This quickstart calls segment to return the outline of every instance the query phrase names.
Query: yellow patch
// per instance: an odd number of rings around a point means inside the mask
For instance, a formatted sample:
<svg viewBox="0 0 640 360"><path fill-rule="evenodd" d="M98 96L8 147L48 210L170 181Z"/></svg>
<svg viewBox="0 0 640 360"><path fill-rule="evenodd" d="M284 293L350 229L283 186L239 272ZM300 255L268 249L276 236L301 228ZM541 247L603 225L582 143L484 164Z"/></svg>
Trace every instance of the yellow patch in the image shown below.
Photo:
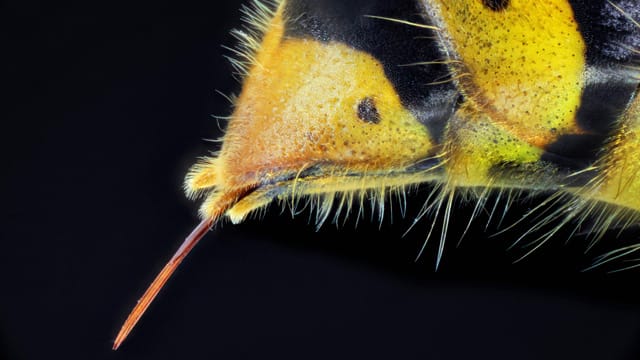
<svg viewBox="0 0 640 360"><path fill-rule="evenodd" d="M338 43L324 44L308 40L284 40L273 57L274 61L255 68L247 80L226 134L220 157L225 162L224 186L234 186L241 183L264 180L281 174L286 170L297 172L304 167L322 163L343 164L353 170L398 168L429 155L433 148L428 132L402 104L392 85L386 78L381 64L371 56ZM358 119L358 105L366 98L373 99L381 120L377 125Z"/></svg>
<svg viewBox="0 0 640 360"><path fill-rule="evenodd" d="M495 126L485 114L475 113L466 103L449 122L449 138L447 142L447 156L448 160L446 168L449 179L449 184L455 187L506 187L519 188L529 186L531 182L523 179L511 178L493 178L490 172L493 167L505 163L512 163L520 165L537 163L543 151L539 148L522 141L499 127Z"/></svg>
<svg viewBox="0 0 640 360"><path fill-rule="evenodd" d="M391 185L426 181L425 175L391 174L433 156L437 151L428 131L402 103L392 84L386 77L382 64L372 56L340 43L323 43L306 39L284 39L282 11L278 11L274 19L245 81L224 137L224 142L218 157L203 160L193 168L186 181L187 192L193 194L203 190L214 190L219 195L237 188L256 187L255 193L244 199L228 212L231 218L239 219L249 211L264 205L285 189L288 195L349 191L381 186L383 182ZM310 168L319 169L323 175L315 178L297 179L302 172ZM205 201L202 210L203 216L208 216L212 201ZM362 114L362 106L375 114L373 121ZM288 185L295 177L298 188ZM348 177L358 173L357 181ZM209 197L215 199L213 192Z"/></svg>
<svg viewBox="0 0 640 360"><path fill-rule="evenodd" d="M452 63L462 90L477 110L489 115L494 122L519 139L535 146L541 147L551 142L560 135L579 132L575 124L575 113L580 103L585 65L585 45L573 15L571 5L565 0L532 1L528 0L511 0L508 7L501 11L493 11L485 7L481 0L428 0L436 11L431 14L440 21L441 34L450 56L461 63Z"/></svg>

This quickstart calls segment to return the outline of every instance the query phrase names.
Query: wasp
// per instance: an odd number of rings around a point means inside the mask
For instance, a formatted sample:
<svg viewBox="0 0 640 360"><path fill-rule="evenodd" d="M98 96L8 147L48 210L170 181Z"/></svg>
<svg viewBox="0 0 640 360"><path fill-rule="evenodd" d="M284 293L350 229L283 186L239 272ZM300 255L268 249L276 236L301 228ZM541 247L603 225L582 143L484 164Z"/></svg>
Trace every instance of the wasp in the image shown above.
<svg viewBox="0 0 640 360"><path fill-rule="evenodd" d="M435 189L423 212L443 217L438 258L440 262L455 197L462 196L475 201L474 217L492 194L513 193L542 194L546 199L521 220L533 222L524 236L538 233L532 252L566 226L578 226L590 221L590 232L596 240L608 230L640 224L640 23L640 4L634 0L600 0L587 2L575 0L419 0L284 0L265 2L256 0L243 10L249 26L232 33L241 42L231 63L242 78L242 91L236 99L219 151L195 164L186 176L185 189L188 197L203 199L200 210L201 222L173 256L129 315L113 347L119 346L181 261L214 224L224 217L236 223L276 200L294 208L306 201L314 205L319 223L325 221L331 211L355 212L367 200L382 207L389 194L403 194L408 187L428 182ZM640 251L640 244L604 254L594 266Z"/></svg>

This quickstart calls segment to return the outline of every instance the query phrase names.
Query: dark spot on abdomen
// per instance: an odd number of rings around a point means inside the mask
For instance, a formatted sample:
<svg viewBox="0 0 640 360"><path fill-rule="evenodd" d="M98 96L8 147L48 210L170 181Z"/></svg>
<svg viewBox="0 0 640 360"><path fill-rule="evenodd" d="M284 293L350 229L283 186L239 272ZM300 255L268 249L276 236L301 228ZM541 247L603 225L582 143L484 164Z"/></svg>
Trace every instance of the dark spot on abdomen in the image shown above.
<svg viewBox="0 0 640 360"><path fill-rule="evenodd" d="M509 5L510 0L482 0L483 5L487 8L492 10L493 11L502 11L506 9Z"/></svg>
<svg viewBox="0 0 640 360"><path fill-rule="evenodd" d="M374 99L370 97L366 97L359 102L357 108L358 118L365 122L374 124L378 124L380 121L380 115L376 107Z"/></svg>

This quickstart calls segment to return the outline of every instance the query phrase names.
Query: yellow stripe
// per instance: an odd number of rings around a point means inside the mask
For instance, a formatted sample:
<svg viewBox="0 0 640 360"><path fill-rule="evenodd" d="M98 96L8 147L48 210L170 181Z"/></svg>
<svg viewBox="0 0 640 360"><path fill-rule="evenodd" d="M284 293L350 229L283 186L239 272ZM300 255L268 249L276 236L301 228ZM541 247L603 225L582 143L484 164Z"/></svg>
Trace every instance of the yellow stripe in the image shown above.
<svg viewBox="0 0 640 360"><path fill-rule="evenodd" d="M559 135L579 132L574 121L584 82L583 77L586 47L575 20L571 6L566 0L547 0L543 1L511 0L504 11L494 11L485 7L480 0L427 0L434 10L429 10L441 29L446 29L441 33L452 59L462 61L451 64L459 76L462 90L477 110L490 115L492 121L516 137L530 144L541 147L555 140Z"/></svg>

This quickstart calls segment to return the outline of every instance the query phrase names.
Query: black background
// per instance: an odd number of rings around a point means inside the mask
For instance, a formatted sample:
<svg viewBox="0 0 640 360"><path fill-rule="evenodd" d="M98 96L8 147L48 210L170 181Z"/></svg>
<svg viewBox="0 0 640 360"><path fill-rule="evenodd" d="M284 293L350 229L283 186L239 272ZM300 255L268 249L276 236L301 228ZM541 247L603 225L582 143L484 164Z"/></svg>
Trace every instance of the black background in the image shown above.
<svg viewBox="0 0 640 360"><path fill-rule="evenodd" d="M495 238L487 235L497 230L496 220L484 231L488 216L482 215L459 247L454 246L472 209L461 205L452 220L451 236L439 271L434 271L437 236L419 261L413 262L432 220L424 219L407 236L401 237L427 196L428 186L412 193L406 220L393 210L394 220L349 222L338 228L330 223L316 232L306 213L294 219L273 205L265 218L236 226L226 224L209 234L184 263L119 351L110 350L112 341L132 305L197 221L197 204L186 200L181 191L182 176L197 157L218 146L201 139L219 137L218 123L209 115L228 115L231 106L215 90L227 93L239 91L221 45L235 44L228 31L240 25L239 3L229 2L191 9L175 8L165 3L114 8L97 4L50 8L26 1L14 1L1 16L3 72L2 163L0 334L0 355L8 359L224 359L269 358L292 359L335 358L465 359L470 358L517 359L640 359L640 270L609 274L604 270L581 272L598 253L622 244L622 240L608 239L592 252L584 254L586 239L578 237L566 244L562 235L523 261L513 264L523 249L506 250L528 224ZM511 222L531 204L525 204L511 210ZM637 239L639 234L629 231L621 239Z"/></svg>

